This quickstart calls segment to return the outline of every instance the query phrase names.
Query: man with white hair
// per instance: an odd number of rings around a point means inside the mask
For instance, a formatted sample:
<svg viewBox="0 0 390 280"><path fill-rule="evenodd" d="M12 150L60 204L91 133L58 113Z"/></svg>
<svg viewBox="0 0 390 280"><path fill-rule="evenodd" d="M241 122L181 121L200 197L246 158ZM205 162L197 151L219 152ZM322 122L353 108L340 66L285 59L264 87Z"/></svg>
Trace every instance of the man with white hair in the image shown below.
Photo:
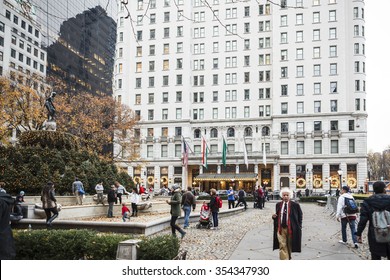
<svg viewBox="0 0 390 280"><path fill-rule="evenodd" d="M301 208L299 204L295 202L290 200L292 193L289 188L281 188L280 195L283 201L276 203L276 213L272 215L274 222L274 227L273 250L279 249L279 258L282 260L291 260L291 252L301 252L302 226L302 222L303 216Z"/></svg>

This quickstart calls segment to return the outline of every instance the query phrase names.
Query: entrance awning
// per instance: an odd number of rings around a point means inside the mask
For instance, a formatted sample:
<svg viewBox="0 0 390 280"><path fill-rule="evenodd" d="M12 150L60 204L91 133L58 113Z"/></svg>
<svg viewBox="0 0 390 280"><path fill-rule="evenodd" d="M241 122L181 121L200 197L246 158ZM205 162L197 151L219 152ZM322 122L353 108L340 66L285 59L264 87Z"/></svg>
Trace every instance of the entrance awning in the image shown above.
<svg viewBox="0 0 390 280"><path fill-rule="evenodd" d="M209 173L204 173L206 174L201 174L195 177L194 181L200 182L207 181L228 181L226 180L235 181L256 181L257 175L256 173L242 173L238 174L234 173L225 173L221 174Z"/></svg>

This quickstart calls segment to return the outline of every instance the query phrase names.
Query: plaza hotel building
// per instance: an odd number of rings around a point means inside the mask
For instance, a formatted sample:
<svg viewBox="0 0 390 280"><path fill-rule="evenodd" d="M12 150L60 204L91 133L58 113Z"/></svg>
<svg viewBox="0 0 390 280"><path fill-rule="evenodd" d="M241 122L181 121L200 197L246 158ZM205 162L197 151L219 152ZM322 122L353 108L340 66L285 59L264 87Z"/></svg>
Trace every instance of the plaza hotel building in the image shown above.
<svg viewBox="0 0 390 280"><path fill-rule="evenodd" d="M119 165L140 183L156 189L175 183L197 187L201 190L234 188L249 191L257 184L274 191L289 187L294 190L307 188L320 193L336 190L341 185L349 185L355 192L364 185L367 175L367 126L365 68L365 37L364 0L278 0L274 1L236 0L132 0L118 6L116 54L114 72L114 95L116 100L131 107L139 119L139 123L130 135L138 141L142 162L127 161L125 153ZM188 164L183 164L183 148L185 144L188 152ZM223 159L224 140L227 148L226 164ZM207 156L207 167L201 160Z"/></svg>

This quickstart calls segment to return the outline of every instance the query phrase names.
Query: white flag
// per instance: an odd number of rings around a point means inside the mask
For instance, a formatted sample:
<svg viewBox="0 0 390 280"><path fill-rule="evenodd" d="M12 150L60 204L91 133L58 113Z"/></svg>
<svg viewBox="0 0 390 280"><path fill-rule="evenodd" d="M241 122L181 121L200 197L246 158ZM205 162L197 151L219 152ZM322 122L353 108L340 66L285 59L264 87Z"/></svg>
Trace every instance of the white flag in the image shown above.
<svg viewBox="0 0 390 280"><path fill-rule="evenodd" d="M246 146L245 139L245 137L243 142L244 148L244 162L246 166L247 170L248 168L248 164L249 166L248 162L248 158Z"/></svg>

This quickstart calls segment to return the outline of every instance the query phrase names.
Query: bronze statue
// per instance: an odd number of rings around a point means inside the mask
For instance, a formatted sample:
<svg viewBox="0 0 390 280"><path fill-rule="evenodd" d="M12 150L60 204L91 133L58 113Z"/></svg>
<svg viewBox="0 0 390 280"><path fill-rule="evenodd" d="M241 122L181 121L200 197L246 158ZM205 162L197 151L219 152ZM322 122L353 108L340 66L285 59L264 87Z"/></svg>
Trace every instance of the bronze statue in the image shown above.
<svg viewBox="0 0 390 280"><path fill-rule="evenodd" d="M56 97L56 92L52 92L48 98L46 99L45 103L45 107L48 111L48 121L53 121L55 116L56 110L54 105L53 103L55 95Z"/></svg>

